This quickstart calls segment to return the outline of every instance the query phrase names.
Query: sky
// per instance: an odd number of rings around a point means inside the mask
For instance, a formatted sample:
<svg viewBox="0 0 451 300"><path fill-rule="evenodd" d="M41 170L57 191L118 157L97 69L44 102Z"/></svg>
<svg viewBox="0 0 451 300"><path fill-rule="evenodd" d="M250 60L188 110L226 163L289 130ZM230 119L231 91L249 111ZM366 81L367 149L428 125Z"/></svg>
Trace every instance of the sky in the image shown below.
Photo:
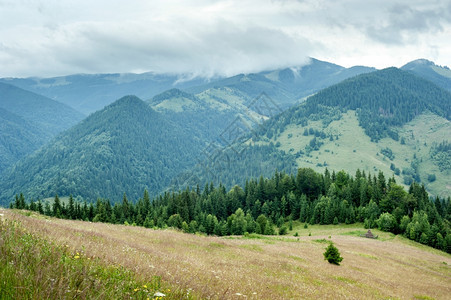
<svg viewBox="0 0 451 300"><path fill-rule="evenodd" d="M451 67L451 0L298 0L182 0L178 1L164 0L0 0L0 77L47 77L83 73L139 73L146 72L187 74L206 77L231 75L288 67L301 66L307 63L311 57L347 67L362 65L374 67L379 69L392 66L399 67L410 61L420 58L425 58L439 65Z"/></svg>

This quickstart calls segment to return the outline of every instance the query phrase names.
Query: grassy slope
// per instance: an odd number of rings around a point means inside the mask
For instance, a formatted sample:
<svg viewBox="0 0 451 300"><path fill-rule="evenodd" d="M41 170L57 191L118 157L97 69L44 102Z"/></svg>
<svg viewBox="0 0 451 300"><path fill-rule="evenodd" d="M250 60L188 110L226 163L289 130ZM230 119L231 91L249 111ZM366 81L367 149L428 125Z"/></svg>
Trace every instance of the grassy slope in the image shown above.
<svg viewBox="0 0 451 300"><path fill-rule="evenodd" d="M451 255L375 230L382 237L377 240L364 239L357 236L366 231L358 225L342 226L313 226L305 229L297 222L291 233L298 231L301 237L227 238L196 236L168 230L156 230L134 227L52 219L33 214L27 217L10 210L0 211L6 219L19 220L28 231L36 235L41 235L59 245L68 245L71 250L83 249L85 256L94 256L103 262L124 267L140 275L142 281L150 280L153 275L160 275L165 283L178 287L178 291L190 289L204 298L242 298L244 294L250 299L315 298L330 299L395 298L446 299L451 292ZM344 259L340 266L331 265L322 258L330 235Z"/></svg>
<svg viewBox="0 0 451 300"><path fill-rule="evenodd" d="M0 299L148 299L159 300L162 292L167 299L191 299L190 294L185 291L173 289L163 282L159 276L138 276L133 270L125 268L118 264L112 264L92 255L88 255L83 247L73 248L66 244L58 243L44 236L31 232L20 220L9 215L5 216L0 208Z"/></svg>
<svg viewBox="0 0 451 300"><path fill-rule="evenodd" d="M451 122L427 112L421 115L401 128L398 128L399 136L405 138L406 144L404 145L390 138L385 138L376 143L372 143L364 131L358 124L354 111L347 111L340 120L332 122L327 128L323 128L322 123L318 121L314 122L310 121L306 127L321 130L328 134L338 135L338 140L330 141L326 138L319 151L312 151L310 156L300 156L297 161L299 167L310 167L322 173L326 167L317 165L327 163L328 170L345 170L352 173L358 169L375 174L380 170L384 173L387 178L395 174L390 169L391 162L401 170L410 167L415 152L420 161L419 170L422 181L433 195L438 195L444 197L451 195L451 174L439 171L438 167L431 161L429 153L432 143L450 139ZM293 154L307 145L314 136L303 136L304 128L300 125L289 125L285 131L272 142L281 142L280 149ZM393 162L379 152L386 147L391 148L395 156ZM436 174L437 180L431 184L427 180L428 174ZM403 184L402 174L395 177L398 183Z"/></svg>

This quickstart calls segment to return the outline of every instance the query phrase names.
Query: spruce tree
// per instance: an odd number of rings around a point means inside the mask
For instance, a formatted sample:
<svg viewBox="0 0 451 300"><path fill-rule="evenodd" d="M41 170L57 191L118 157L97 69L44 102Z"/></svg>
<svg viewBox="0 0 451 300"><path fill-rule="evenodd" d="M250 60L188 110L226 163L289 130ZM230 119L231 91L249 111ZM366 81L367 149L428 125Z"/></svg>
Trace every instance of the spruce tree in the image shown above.
<svg viewBox="0 0 451 300"><path fill-rule="evenodd" d="M339 250L334 246L332 242L331 242L324 253L323 253L325 260L327 260L329 263L339 265L340 263L343 259L340 255Z"/></svg>

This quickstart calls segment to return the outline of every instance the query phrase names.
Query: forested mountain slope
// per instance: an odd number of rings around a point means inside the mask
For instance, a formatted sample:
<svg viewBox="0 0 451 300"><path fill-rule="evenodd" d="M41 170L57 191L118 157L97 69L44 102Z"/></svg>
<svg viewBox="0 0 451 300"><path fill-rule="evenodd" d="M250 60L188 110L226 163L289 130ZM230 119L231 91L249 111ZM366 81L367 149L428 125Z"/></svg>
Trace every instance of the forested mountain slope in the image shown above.
<svg viewBox="0 0 451 300"><path fill-rule="evenodd" d="M63 104L45 97L16 87L8 84L0 83L0 173L26 155L31 153L47 142L58 133L74 125L83 118L82 114Z"/></svg>
<svg viewBox="0 0 451 300"><path fill-rule="evenodd" d="M14 166L4 174L0 182L2 203L8 203L19 190L29 197L41 198L53 196L57 193L62 196L71 194L93 200L99 197L107 197L113 200L120 199L124 192L131 197L137 197L145 187L153 193L159 192L178 173L194 164L194 158L200 150L203 142L187 130L167 120L159 113L150 108L150 106L135 96L126 96L90 116L74 127L58 136L50 143Z"/></svg>
<svg viewBox="0 0 451 300"><path fill-rule="evenodd" d="M241 162L244 156L239 155L257 147L270 147L274 150L266 154L265 164L279 165L272 158L286 157L284 161L295 159L298 167L308 166L322 172L326 167L336 170L344 169L352 173L358 168L375 173L381 170L396 177L399 183L410 184L413 180L424 183L430 192L435 195L445 196L450 195L451 170L446 162L451 159L451 154L448 147L450 139L451 94L428 81L396 68L390 68L383 70L357 76L325 89L310 97L303 103L265 122L249 135L245 142L240 142L244 152L235 154L226 150L222 152L229 162L229 168L222 168L221 181L227 185L242 182L250 175L245 172L236 172L242 164L232 162ZM246 169L254 169L261 165L261 161L246 160ZM199 171L196 177L205 178L205 172ZM288 164L282 169L288 171L293 167ZM227 180L230 174L235 174L233 181ZM264 172L262 176L270 176Z"/></svg>
<svg viewBox="0 0 451 300"><path fill-rule="evenodd" d="M85 116L66 105L38 94L21 89L9 84L0 83L0 107L22 117L28 121L32 122L50 134L54 135L74 125L82 119Z"/></svg>
<svg viewBox="0 0 451 300"><path fill-rule="evenodd" d="M21 158L37 149L49 135L44 132L21 117L10 112L0 107L0 173Z"/></svg>
<svg viewBox="0 0 451 300"><path fill-rule="evenodd" d="M451 70L446 66L438 66L434 63L425 59L419 59L408 63L400 69L411 72L423 78L428 80L449 91L451 91Z"/></svg>

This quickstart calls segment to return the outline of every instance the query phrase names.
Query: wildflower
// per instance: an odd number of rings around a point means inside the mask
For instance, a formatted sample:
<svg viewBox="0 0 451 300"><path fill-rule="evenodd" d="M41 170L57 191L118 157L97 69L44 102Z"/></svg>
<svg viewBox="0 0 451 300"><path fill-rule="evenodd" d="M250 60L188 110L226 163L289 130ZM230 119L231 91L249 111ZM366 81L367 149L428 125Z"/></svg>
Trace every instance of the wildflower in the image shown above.
<svg viewBox="0 0 451 300"><path fill-rule="evenodd" d="M136 288L135 287L134 292L136 292L140 289L138 288Z"/></svg>
<svg viewBox="0 0 451 300"><path fill-rule="evenodd" d="M74 259L79 259L80 257L81 256L78 255L74 256Z"/></svg>
<svg viewBox="0 0 451 300"><path fill-rule="evenodd" d="M143 288L147 289L147 285L143 285Z"/></svg>

